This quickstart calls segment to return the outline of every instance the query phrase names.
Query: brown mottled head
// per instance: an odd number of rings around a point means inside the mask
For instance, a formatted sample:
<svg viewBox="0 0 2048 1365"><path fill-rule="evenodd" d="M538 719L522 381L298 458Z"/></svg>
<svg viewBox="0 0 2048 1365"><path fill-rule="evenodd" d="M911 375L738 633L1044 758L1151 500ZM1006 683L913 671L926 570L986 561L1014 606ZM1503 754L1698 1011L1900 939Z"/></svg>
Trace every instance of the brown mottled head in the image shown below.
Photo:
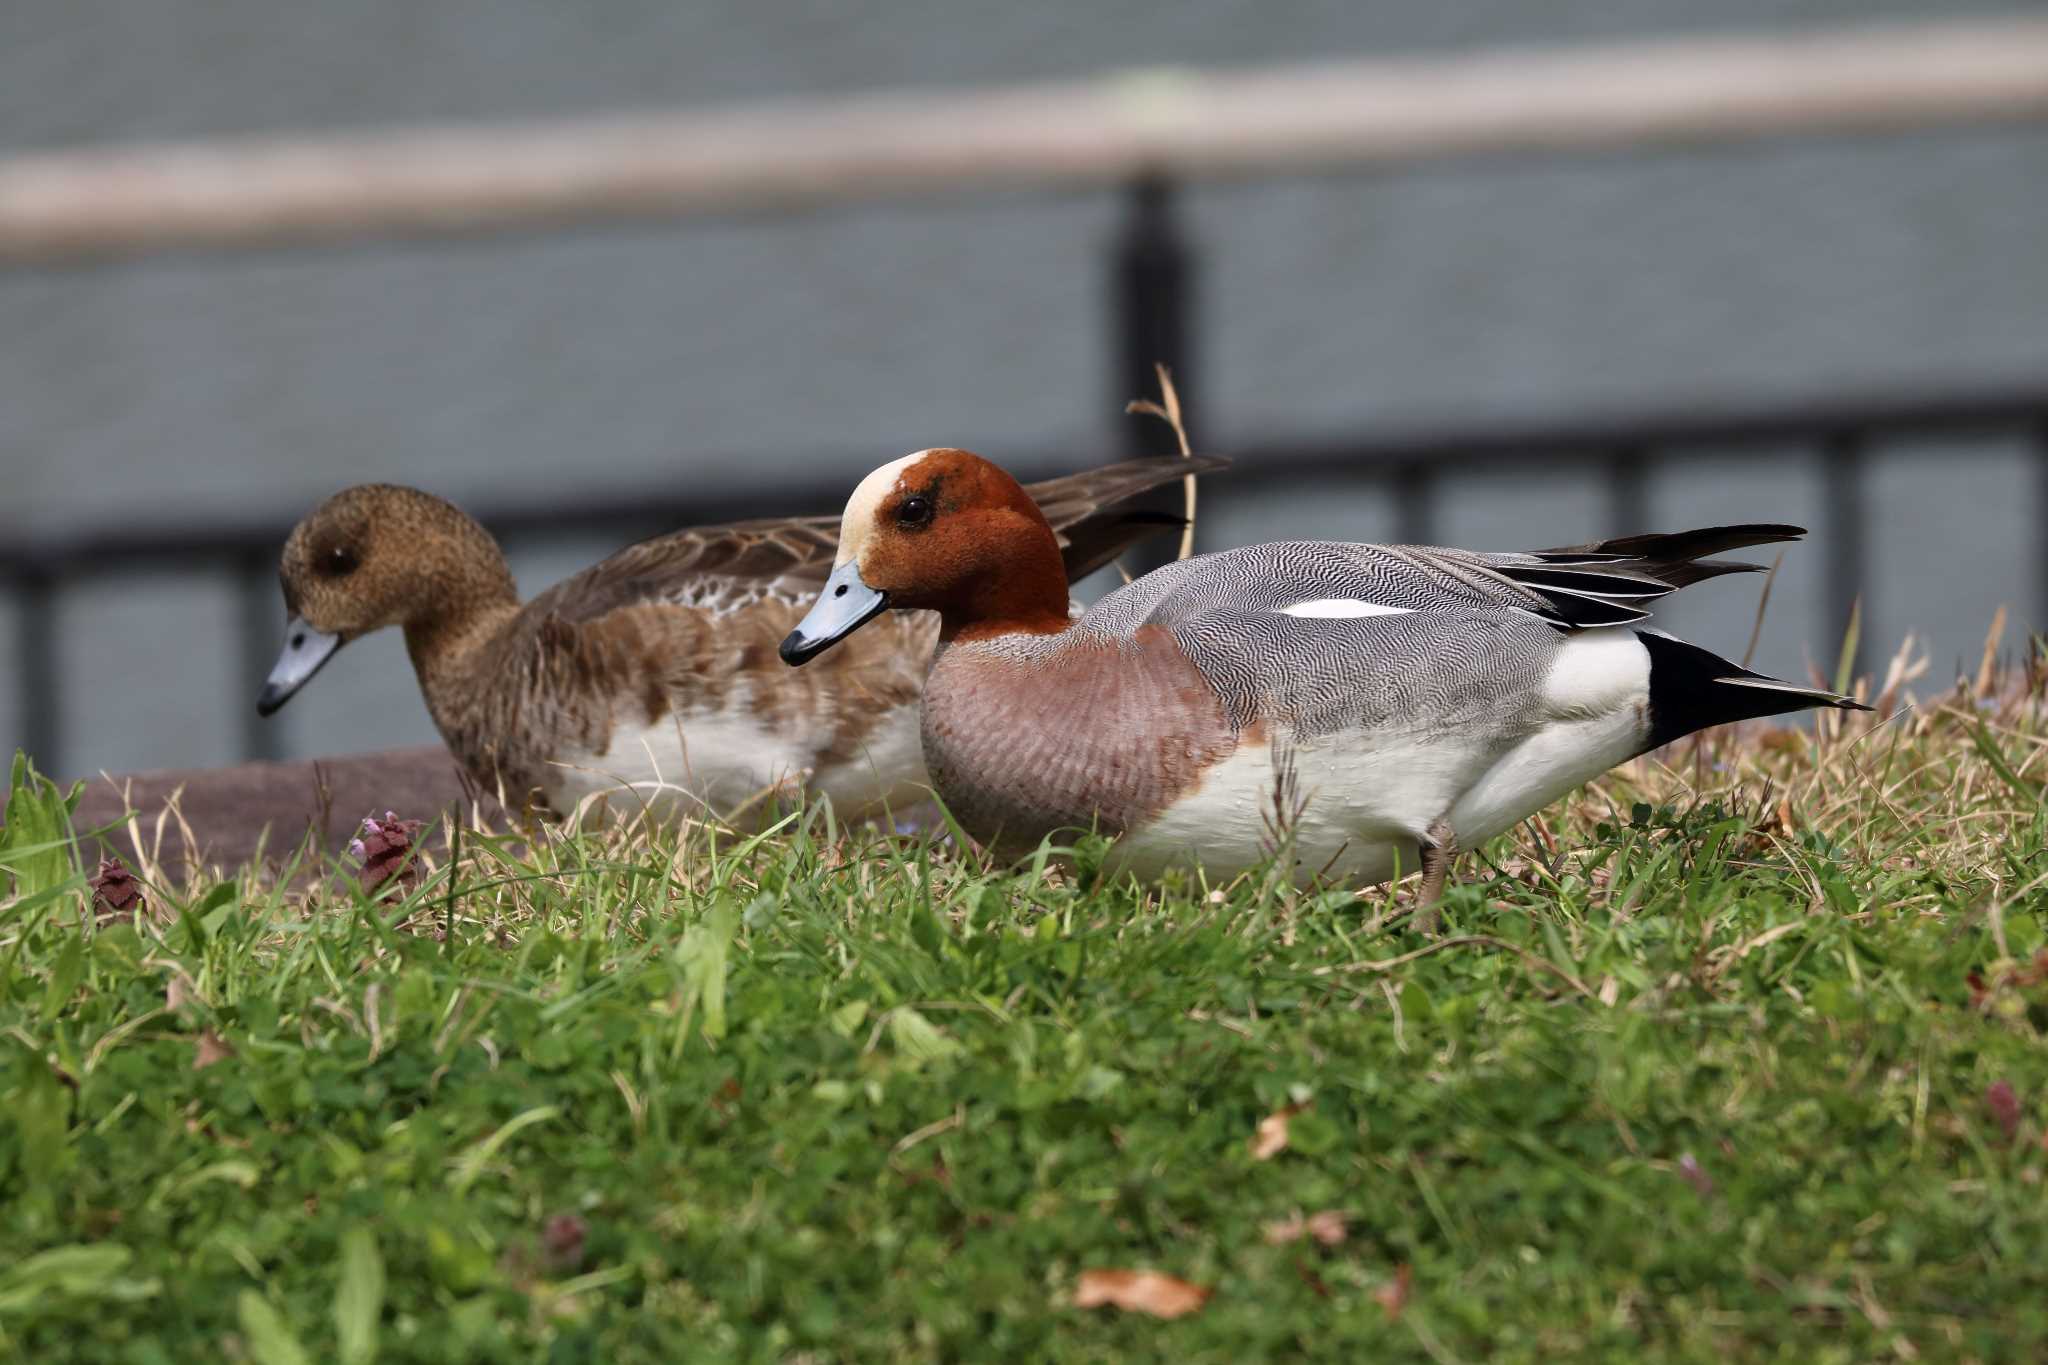
<svg viewBox="0 0 2048 1365"><path fill-rule="evenodd" d="M1058 541L1037 504L1009 474L968 451L948 448L917 452L876 469L857 487L843 515L836 567L816 605L781 647L784 661L800 665L886 608L924 608L940 612L944 641L1012 633L1057 633L1068 626L1068 589Z"/></svg>
<svg viewBox="0 0 2048 1365"><path fill-rule="evenodd" d="M327 499L294 528L284 547L279 576L289 618L285 646L257 704L260 712L270 715L307 682L341 644L387 626L403 626L415 656L484 610L518 601L515 584L498 545L476 522L449 503L416 489L371 483L347 489Z"/></svg>

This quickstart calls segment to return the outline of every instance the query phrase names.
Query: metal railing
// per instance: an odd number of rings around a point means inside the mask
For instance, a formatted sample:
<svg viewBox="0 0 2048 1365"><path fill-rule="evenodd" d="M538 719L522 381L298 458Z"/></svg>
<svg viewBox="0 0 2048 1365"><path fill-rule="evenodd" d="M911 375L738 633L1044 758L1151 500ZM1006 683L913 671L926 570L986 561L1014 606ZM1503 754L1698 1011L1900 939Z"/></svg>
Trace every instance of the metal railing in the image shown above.
<svg viewBox="0 0 2048 1365"><path fill-rule="evenodd" d="M1486 425L1204 447L1239 461L1233 477L1381 487L1393 500L1397 536L1413 543L1434 539L1436 487L1448 476L1486 469L1591 474L1605 479L1609 525L1616 534L1645 529L1648 480L1662 467L1707 449L1718 458L1783 460L1787 445L1799 447L1820 471L1824 508L1820 532L1829 619L1843 623L1867 586L1868 513L1863 490L1869 456L1888 442L1939 435L2019 436L2038 452L2040 521L2048 525L2048 381L2037 388L1790 404L1744 410L1665 411L1579 422ZM240 600L238 643L240 675L253 680L267 673L277 644L281 610L274 576L283 536L302 509L281 509L261 518L172 529L139 528L0 545L0 584L16 602L24 741L50 771L62 771L65 685L58 672L57 626L64 592L90 579L148 572L214 576ZM1171 185L1148 177L1130 186L1125 226L1109 247L1108 321L1117 341L1119 396L1151 392L1155 360L1187 379L1193 363L1193 260L1175 224ZM821 451L803 466L821 471L814 481L728 494L563 500L471 508L508 549L565 538L604 537L620 543L679 527L761 515L831 511L843 502L858 453ZM247 710L242 743L247 758L275 758L280 733ZM1063 472L1074 464L1072 453L1005 454L1025 478ZM1124 454L1158 453L1158 430L1131 419ZM2048 602L2048 537L2033 570ZM1164 505L1177 506L1178 491L1160 490Z"/></svg>
<svg viewBox="0 0 2048 1365"><path fill-rule="evenodd" d="M1564 53L1517 52L1232 73L1173 73L963 95L866 96L782 107L532 126L0 157L0 266L79 268L131 253L489 232L985 185L1124 184L1128 212L1107 253L1107 311L1117 359L1109 401L1154 391L1153 363L1170 365L1190 400L1200 401L1193 257L1177 228L1174 185L1194 178L1535 150L1557 152L1990 123L2048 118L2048 21L2029 17L1817 34L1605 44ZM1871 450L1895 439L1962 432L2023 436L2040 455L2039 521L2048 525L2048 377L2039 387L1604 418L1595 422L1491 426L1213 446L1259 477L1379 484L1391 493L1401 539L1430 541L1437 481L1476 468L1603 473L1615 531L1642 530L1652 473L1694 450L1780 459L1791 442L1821 470L1828 611L1842 622L1867 583L1865 476ZM215 576L240 602L238 636L244 677L267 672L279 627L274 558L297 507L240 522L0 543L0 590L15 601L24 740L49 770L62 772L65 688L56 641L64 593L88 579L152 571ZM855 457L819 451L817 483L683 501L654 496L471 509L512 549L541 539L601 535L618 541L694 523L838 507ZM274 757L280 735L248 710L242 745L249 758ZM1025 476L1071 469L1074 454L1004 455ZM1157 430L1132 419L1122 454L1157 449ZM2048 537L2034 571L2048 594Z"/></svg>

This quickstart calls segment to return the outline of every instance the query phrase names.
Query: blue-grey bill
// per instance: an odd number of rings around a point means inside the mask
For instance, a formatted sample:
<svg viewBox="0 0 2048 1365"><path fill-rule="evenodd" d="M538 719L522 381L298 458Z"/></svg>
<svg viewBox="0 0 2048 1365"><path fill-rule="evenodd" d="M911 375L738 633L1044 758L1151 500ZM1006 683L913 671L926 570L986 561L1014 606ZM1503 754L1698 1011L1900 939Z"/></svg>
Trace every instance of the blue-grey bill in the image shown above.
<svg viewBox="0 0 2048 1365"><path fill-rule="evenodd" d="M285 641L277 661L257 701L259 715L270 716L319 671L342 643L341 637L316 631L295 616L288 620Z"/></svg>
<svg viewBox="0 0 2048 1365"><path fill-rule="evenodd" d="M888 607L887 595L864 584L856 561L850 561L835 568L816 602L806 616L781 644L779 652L782 659L791 666L799 666L849 634Z"/></svg>

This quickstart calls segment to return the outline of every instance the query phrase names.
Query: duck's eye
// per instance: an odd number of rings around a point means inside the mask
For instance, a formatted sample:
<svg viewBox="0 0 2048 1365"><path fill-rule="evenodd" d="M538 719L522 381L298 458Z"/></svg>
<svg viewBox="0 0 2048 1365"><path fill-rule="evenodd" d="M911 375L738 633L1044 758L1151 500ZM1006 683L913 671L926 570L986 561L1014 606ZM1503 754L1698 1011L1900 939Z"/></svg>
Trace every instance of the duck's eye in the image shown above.
<svg viewBox="0 0 2048 1365"><path fill-rule="evenodd" d="M929 497L917 493L903 499L898 507L897 514L899 524L908 527L923 526L931 521L933 514L933 506Z"/></svg>
<svg viewBox="0 0 2048 1365"><path fill-rule="evenodd" d="M337 578L347 576L355 571L359 563L358 557L354 551L344 546L336 546L327 552L317 563L322 573L327 576Z"/></svg>

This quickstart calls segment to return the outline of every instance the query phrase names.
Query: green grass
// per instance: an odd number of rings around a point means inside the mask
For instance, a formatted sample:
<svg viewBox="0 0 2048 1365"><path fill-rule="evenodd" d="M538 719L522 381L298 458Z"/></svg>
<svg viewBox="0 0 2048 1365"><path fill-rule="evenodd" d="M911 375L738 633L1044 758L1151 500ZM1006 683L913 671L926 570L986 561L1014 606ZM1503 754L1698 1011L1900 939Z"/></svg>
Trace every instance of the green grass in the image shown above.
<svg viewBox="0 0 2048 1365"><path fill-rule="evenodd" d="M816 811L763 838L553 832L530 854L480 831L430 842L429 872L402 908L341 889L305 896L228 883L151 888L158 913L83 928L77 868L17 836L18 888L0 916L0 1355L27 1361L1267 1360L2039 1359L2048 1331L2047 983L2029 974L2047 923L2042 707L2031 684L1997 704L1958 697L1867 731L1777 732L1637 765L1463 863L1439 940L1405 930L1406 892L1294 894L1254 875L1227 889L1097 884L1086 869L989 871L927 840L836 834ZM1070 1303L1080 1272L1153 1268L1212 1290L1201 1310L1172 1321ZM1334 1209L1343 1241L1269 1243L1269 1225ZM1260 1120L1298 1103L1277 1156L1253 1157Z"/></svg>

